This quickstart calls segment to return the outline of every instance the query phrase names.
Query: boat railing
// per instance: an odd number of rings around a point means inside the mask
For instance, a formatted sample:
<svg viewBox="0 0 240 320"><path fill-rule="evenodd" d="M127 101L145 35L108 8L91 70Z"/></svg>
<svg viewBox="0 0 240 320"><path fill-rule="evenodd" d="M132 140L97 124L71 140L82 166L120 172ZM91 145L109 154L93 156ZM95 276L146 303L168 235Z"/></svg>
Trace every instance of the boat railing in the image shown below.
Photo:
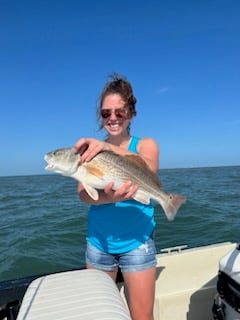
<svg viewBox="0 0 240 320"><path fill-rule="evenodd" d="M177 246L166 248L159 250L163 253L167 253L169 254L178 252L176 253L179 253L183 251L183 250L188 248L188 246L186 245L180 245L178 246Z"/></svg>

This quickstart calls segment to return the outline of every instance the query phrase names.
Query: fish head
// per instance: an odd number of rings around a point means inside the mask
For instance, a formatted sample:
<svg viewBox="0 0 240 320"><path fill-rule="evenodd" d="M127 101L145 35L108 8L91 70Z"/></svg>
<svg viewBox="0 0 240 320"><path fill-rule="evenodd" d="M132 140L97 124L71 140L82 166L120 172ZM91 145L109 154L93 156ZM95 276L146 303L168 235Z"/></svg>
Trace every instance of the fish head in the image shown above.
<svg viewBox="0 0 240 320"><path fill-rule="evenodd" d="M58 149L50 152L48 153L44 156L44 160L48 163L46 167L45 166L45 170L54 172L59 173L66 176L70 176L74 174L77 171L80 164L80 155L76 152L74 148L61 148L63 149Z"/></svg>

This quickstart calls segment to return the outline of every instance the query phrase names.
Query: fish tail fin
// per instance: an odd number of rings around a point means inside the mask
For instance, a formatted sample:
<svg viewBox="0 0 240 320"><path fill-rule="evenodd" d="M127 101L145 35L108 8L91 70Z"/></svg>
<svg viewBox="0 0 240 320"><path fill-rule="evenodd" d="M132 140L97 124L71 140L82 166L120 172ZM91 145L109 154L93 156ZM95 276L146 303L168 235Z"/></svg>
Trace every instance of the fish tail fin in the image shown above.
<svg viewBox="0 0 240 320"><path fill-rule="evenodd" d="M178 210L182 204L186 202L186 198L180 195L172 194L168 194L166 199L165 201L161 201L161 205L163 209L168 220L170 220L170 221L174 219L176 215Z"/></svg>

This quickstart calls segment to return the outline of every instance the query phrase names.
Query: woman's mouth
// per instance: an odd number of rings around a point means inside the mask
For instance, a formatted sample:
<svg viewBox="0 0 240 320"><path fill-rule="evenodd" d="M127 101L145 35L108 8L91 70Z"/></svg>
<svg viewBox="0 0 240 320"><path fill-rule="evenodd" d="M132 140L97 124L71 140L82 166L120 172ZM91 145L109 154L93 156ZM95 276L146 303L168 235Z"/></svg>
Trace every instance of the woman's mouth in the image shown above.
<svg viewBox="0 0 240 320"><path fill-rule="evenodd" d="M119 128L120 124L118 120L117 122L109 122L108 125L111 129L115 129Z"/></svg>

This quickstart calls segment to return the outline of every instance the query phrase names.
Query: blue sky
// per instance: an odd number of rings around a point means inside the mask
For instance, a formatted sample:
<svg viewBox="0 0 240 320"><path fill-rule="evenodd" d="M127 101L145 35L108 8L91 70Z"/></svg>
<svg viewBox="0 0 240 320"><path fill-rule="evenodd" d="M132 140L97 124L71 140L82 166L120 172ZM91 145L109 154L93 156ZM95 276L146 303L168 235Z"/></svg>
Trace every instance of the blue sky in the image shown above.
<svg viewBox="0 0 240 320"><path fill-rule="evenodd" d="M111 1L85 0L38 0L32 1L0 0L0 140L1 155L0 160L0 175L45 174L43 156L47 152L60 147L72 146L80 137L90 137L103 138L103 133L97 131L97 124L95 116L97 101L103 86L112 72L117 72L127 77L132 83L137 100L137 116L132 125L132 133L141 137L153 137L160 145L160 168L170 168L233 165L240 165L240 17L240 0L195 0L144 1L134 0Z"/></svg>

